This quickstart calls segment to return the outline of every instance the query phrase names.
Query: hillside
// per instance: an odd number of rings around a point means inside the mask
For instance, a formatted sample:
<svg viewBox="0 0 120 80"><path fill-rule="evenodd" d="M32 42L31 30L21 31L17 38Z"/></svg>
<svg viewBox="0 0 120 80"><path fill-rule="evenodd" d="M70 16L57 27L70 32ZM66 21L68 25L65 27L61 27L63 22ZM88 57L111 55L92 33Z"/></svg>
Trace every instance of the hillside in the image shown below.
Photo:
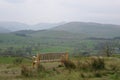
<svg viewBox="0 0 120 80"><path fill-rule="evenodd" d="M11 31L2 27L0 27L0 33L9 33Z"/></svg>
<svg viewBox="0 0 120 80"><path fill-rule="evenodd" d="M44 30L53 28L60 25L64 24L64 22L60 22L62 23L39 23L34 25L30 25L29 28L31 30Z"/></svg>
<svg viewBox="0 0 120 80"><path fill-rule="evenodd" d="M85 37L86 36L82 34L78 34L65 31L61 31L51 30L40 30L35 32L29 35L33 36L31 37L40 37L44 38L42 37L51 38L60 38L58 39L63 38L69 38L67 39L72 38L70 39L75 38L80 38L81 36L81 39Z"/></svg>
<svg viewBox="0 0 120 80"><path fill-rule="evenodd" d="M71 53L75 53L79 54L79 52L83 52L88 51L90 52L88 53L95 54L101 50L100 46L102 46L106 40L113 40L108 38L120 39L119 38L120 29L119 26L115 25L102 24L94 23L87 23L77 22L73 22L71 23L67 23L63 25L59 26L58 26L54 28L43 30L36 30L38 31L30 30L23 30L12 32L8 34L0 34L0 48L4 51L5 51L4 48L8 47L9 50L9 47L13 47L19 49L20 47L22 51L26 48L28 49L27 53L35 53L40 51L41 52L62 52L67 51ZM116 43L119 45L119 42ZM82 23L82 27L81 25ZM15 53L14 51L13 53Z"/></svg>
<svg viewBox="0 0 120 80"><path fill-rule="evenodd" d="M0 22L0 28L1 28L0 32L3 33L10 32L10 31L12 32L25 34L26 33L31 33L32 36L32 33L35 37L35 35L39 37L40 36L44 37L48 36L46 37L51 37L55 36L59 38L64 37L71 37L73 38L77 36L78 37L82 39L85 38L93 37L100 38L110 38L119 37L120 31L120 25L106 24L95 23L89 22L77 22L61 23L40 23L33 25L28 25L23 23L15 22ZM33 30L35 31L32 31ZM46 31L43 31L44 30Z"/></svg>
<svg viewBox="0 0 120 80"><path fill-rule="evenodd" d="M96 23L92 23L88 22L89 23L85 22L69 22L71 23L67 23L56 27L51 30L61 31L65 31L74 33L87 35L89 37L100 37L111 38L119 36L120 32L120 25L105 24Z"/></svg>
<svg viewBox="0 0 120 80"><path fill-rule="evenodd" d="M83 22L70 22L68 23L62 24L58 26L55 27L55 24L44 24L40 25L41 24L36 25L37 27L30 30L22 30L14 32L14 33L19 35L20 33L20 35L23 34L34 37L39 37L40 39L40 37L44 38L42 37L51 38L72 38L79 39L92 38L90 37L97 38L110 38L119 37L120 31L120 25L104 24L97 23ZM44 27L41 26L43 26L47 27L43 29L42 28ZM50 27L53 25L54 25L54 27ZM39 27L39 30L38 27L39 26L40 26L42 27ZM49 27L47 26L49 25ZM36 28L37 30L35 30Z"/></svg>

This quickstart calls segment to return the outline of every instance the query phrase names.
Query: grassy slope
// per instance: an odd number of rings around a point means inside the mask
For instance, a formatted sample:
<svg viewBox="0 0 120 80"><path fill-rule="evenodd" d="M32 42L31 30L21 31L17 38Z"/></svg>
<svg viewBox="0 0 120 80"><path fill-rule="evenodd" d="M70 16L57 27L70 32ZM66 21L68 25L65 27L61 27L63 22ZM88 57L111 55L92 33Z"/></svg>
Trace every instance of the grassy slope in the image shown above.
<svg viewBox="0 0 120 80"><path fill-rule="evenodd" d="M41 52L60 52L69 51L69 53L72 49L72 46L77 43L80 39L79 40L79 35L73 34L71 34L67 32L64 32L60 33L62 32L50 31L40 31L38 32L37 32L33 34L27 34L27 37L15 35L16 34L0 34L0 46L1 48L12 47L10 46L15 47L20 47L29 45L33 46L37 44L41 44L40 45L42 49L42 50L40 49Z"/></svg>
<svg viewBox="0 0 120 80"><path fill-rule="evenodd" d="M60 31L51 31L47 30L49 31L40 31L34 32L30 34L25 34L28 36L19 36L12 33L10 34L0 34L0 48L12 47L19 48L27 46L32 46L33 48L35 47L39 48L37 50L33 51L34 53L39 52L67 52L65 51L72 53L74 53L75 49L79 50L80 51L92 51L91 53L95 52L94 51L94 46L99 42L104 42L104 40L84 40L82 39L86 36L81 35L83 36L73 33L71 33L63 31L62 32Z"/></svg>
<svg viewBox="0 0 120 80"><path fill-rule="evenodd" d="M59 26L55 28L52 29L60 31L66 31L76 33L81 33L87 36L88 37L101 37L104 38L102 37L106 38L110 38L114 37L119 36L120 32L120 26L118 25L103 24L96 23L92 23L78 22L69 22L71 23L67 23Z"/></svg>

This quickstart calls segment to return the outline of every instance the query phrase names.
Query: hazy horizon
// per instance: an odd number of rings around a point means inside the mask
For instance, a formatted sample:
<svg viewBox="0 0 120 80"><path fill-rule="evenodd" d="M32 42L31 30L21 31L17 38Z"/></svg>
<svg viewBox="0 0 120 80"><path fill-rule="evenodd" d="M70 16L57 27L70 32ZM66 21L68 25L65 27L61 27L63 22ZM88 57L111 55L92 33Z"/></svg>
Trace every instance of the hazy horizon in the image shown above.
<svg viewBox="0 0 120 80"><path fill-rule="evenodd" d="M0 23L1 21L20 22L29 24L46 23L51 23L68 22L76 21L79 22L93 22L107 24L115 24L120 25L120 1L118 0L0 0Z"/></svg>

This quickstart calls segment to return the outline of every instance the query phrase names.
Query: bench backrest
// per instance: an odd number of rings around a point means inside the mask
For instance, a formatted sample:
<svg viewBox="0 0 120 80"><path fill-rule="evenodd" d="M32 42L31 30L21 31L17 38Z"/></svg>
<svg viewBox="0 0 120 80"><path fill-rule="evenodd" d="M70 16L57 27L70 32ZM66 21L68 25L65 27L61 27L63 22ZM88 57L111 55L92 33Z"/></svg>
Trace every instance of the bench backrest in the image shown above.
<svg viewBox="0 0 120 80"><path fill-rule="evenodd" d="M47 53L43 54L37 54L37 61L42 62L53 62L51 61L55 62L60 61L64 59L64 60L68 60L68 53Z"/></svg>

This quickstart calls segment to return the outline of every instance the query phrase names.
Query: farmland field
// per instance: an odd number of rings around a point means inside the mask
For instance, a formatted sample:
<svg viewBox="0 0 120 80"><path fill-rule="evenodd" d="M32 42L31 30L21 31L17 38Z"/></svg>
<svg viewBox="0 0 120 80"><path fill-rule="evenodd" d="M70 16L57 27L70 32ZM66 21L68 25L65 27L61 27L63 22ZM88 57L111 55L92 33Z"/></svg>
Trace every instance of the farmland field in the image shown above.
<svg viewBox="0 0 120 80"><path fill-rule="evenodd" d="M13 34L0 34L0 51L1 55L3 52L3 54L7 53L6 51L10 52L9 51L10 49L11 53L17 54L21 53L26 54L34 54L40 52L40 53L53 52L69 52L71 54L80 54L84 52L89 52L91 54L97 54L102 51L104 51L101 49L103 49L105 44L110 41L113 43L111 44L115 44L115 47L118 48L119 48L120 42L120 40L93 40L85 39L81 39L81 37L66 38L60 37L61 38L54 37L50 37L46 35L46 37L43 37L39 35L40 36L34 35L30 35L30 34L26 37L20 36ZM117 46L116 44L117 42Z"/></svg>

